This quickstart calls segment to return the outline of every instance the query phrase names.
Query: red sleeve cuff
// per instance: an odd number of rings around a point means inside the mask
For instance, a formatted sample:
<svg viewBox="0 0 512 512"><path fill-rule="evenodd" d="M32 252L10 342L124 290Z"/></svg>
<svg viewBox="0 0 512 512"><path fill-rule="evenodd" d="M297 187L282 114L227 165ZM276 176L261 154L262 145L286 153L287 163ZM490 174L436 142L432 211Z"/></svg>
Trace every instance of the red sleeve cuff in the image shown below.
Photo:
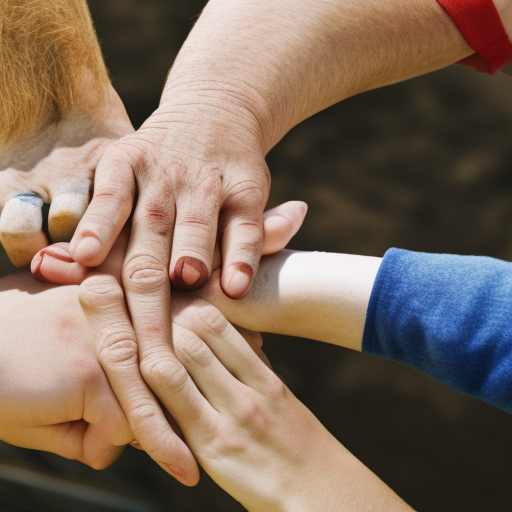
<svg viewBox="0 0 512 512"><path fill-rule="evenodd" d="M493 74L497 72L512 60L512 44L501 21L500 17L492 0L437 0L454 22L469 45L476 53L459 62L461 64L470 66L481 72Z"/></svg>

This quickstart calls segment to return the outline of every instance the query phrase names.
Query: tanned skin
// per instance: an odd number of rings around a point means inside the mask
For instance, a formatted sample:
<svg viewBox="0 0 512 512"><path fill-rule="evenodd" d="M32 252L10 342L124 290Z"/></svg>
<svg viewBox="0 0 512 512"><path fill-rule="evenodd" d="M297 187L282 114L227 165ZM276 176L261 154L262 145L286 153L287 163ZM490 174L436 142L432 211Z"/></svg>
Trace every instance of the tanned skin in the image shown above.
<svg viewBox="0 0 512 512"><path fill-rule="evenodd" d="M89 202L95 168L99 160L112 141L134 132L120 99L112 88L85 0L0 0L0 136L0 234L2 243L13 263L19 267L28 264L37 251L48 245L49 241L42 229L42 203L50 203L49 230L52 241L70 240Z"/></svg>

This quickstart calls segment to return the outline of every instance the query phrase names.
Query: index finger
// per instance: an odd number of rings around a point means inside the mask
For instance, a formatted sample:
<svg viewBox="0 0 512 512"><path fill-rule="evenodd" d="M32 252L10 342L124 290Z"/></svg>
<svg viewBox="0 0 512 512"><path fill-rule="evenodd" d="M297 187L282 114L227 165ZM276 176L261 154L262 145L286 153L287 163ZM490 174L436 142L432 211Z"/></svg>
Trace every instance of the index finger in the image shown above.
<svg viewBox="0 0 512 512"><path fill-rule="evenodd" d="M95 174L93 197L84 215L78 225L69 247L70 253L74 260L83 265L92 267L97 266L104 261L131 213L135 194L135 181L132 160L128 152L123 149L122 143L115 143L106 152L98 164Z"/></svg>
<svg viewBox="0 0 512 512"><path fill-rule="evenodd" d="M91 326L97 341L98 358L123 409L136 439L147 453L166 471L186 485L195 485L200 477L196 461L187 446L172 429L154 396L146 385L139 371L137 342L126 307L122 290L114 276L103 275L87 278L80 287L79 297L84 313Z"/></svg>

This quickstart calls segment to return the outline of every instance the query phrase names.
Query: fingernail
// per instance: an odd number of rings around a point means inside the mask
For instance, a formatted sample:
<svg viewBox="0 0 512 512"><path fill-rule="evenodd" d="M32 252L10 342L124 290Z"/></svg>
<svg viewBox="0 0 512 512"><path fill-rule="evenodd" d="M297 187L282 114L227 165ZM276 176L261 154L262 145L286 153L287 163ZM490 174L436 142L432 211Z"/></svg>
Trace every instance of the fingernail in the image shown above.
<svg viewBox="0 0 512 512"><path fill-rule="evenodd" d="M92 237L87 237L80 241L74 252L74 256L75 260L82 262L87 262L91 260L96 257L99 253L101 249L101 245L100 241L96 238Z"/></svg>
<svg viewBox="0 0 512 512"><path fill-rule="evenodd" d="M50 246L38 252L33 258L31 264L31 274L38 279L45 282L50 282L44 275L43 268L42 270L43 265L52 267L52 258L66 263L74 263L74 261L66 250L62 248Z"/></svg>
<svg viewBox="0 0 512 512"><path fill-rule="evenodd" d="M172 474L182 479L185 479L186 475L186 474L182 469L177 466L172 464L168 464L167 466Z"/></svg>
<svg viewBox="0 0 512 512"><path fill-rule="evenodd" d="M55 284L80 284L85 278L87 274L87 268L75 262L66 249L51 246L44 249L34 256L31 265L31 273L39 280Z"/></svg>
<svg viewBox="0 0 512 512"><path fill-rule="evenodd" d="M176 265L173 280L173 284L179 288L190 291L198 288L203 285L206 280L207 280L208 274L207 268L203 262L195 258L189 257L183 257L178 260Z"/></svg>
<svg viewBox="0 0 512 512"><path fill-rule="evenodd" d="M46 278L42 275L41 270L41 266L43 261L44 255L44 251L39 251L34 257L31 262L31 272L34 277L39 280L45 282L47 282Z"/></svg>
<svg viewBox="0 0 512 512"><path fill-rule="evenodd" d="M252 268L248 264L244 263L235 264L236 270L229 282L225 291L228 296L233 299L239 299L244 297L248 291L252 280L253 272Z"/></svg>

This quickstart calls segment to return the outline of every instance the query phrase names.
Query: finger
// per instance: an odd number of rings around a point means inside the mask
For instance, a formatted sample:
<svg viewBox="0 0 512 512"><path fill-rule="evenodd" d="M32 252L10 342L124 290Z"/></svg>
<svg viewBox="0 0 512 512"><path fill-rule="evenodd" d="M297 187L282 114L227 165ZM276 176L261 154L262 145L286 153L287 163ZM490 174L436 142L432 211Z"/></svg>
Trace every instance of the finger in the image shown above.
<svg viewBox="0 0 512 512"><path fill-rule="evenodd" d="M55 189L50 189L51 203L48 220L48 227L51 238L53 242L69 242L86 210L89 203L89 195L91 184L89 180L76 180L72 179L63 184L59 182L59 187Z"/></svg>
<svg viewBox="0 0 512 512"><path fill-rule="evenodd" d="M194 333L207 343L211 350L229 372L239 380L248 386L259 389L262 382L268 381L269 369L257 356L245 340L226 319L219 310L207 302L198 300L188 307L181 309L172 315L174 322Z"/></svg>
<svg viewBox="0 0 512 512"><path fill-rule="evenodd" d="M260 260L263 243L263 210L266 199L258 189L250 189L230 202L224 210L222 216L222 225L223 225L221 246L223 259L221 282L222 289L227 296L234 299L240 299L248 292Z"/></svg>
<svg viewBox="0 0 512 512"><path fill-rule="evenodd" d="M74 261L69 252L69 243L60 242L45 248L38 252L33 258L31 264L31 271L34 277L44 282L48 282L56 284L79 284L85 280L90 271L90 269Z"/></svg>
<svg viewBox="0 0 512 512"><path fill-rule="evenodd" d="M68 459L77 460L97 469L104 469L114 462L123 451L123 447L115 446L111 444L102 432L92 427L84 420L79 420L53 425L34 427L18 427L2 434L2 439L10 444L24 448L49 452L53 453Z"/></svg>
<svg viewBox="0 0 512 512"><path fill-rule="evenodd" d="M111 442L109 433L102 425L89 423L84 435L83 440L82 455L80 461L95 469L104 469L108 467L119 458L125 447L128 441L121 445L116 445Z"/></svg>
<svg viewBox="0 0 512 512"><path fill-rule="evenodd" d="M178 360L182 363L187 372L192 378L196 386L212 407L219 412L233 406L241 395L239 386L240 384L226 368L222 365L209 347L198 335L174 323L174 346ZM184 417L185 422L191 421ZM197 423L197 420L190 423Z"/></svg>
<svg viewBox="0 0 512 512"><path fill-rule="evenodd" d="M95 173L94 194L90 204L81 220L71 241L70 252L74 260L86 266L96 267L103 262L110 250L131 213L135 192L135 185L133 167L127 154L116 146L112 146L105 154L98 165Z"/></svg>
<svg viewBox="0 0 512 512"><path fill-rule="evenodd" d="M96 337L98 358L107 376L113 390L127 418L134 436L148 454L165 470L187 485L193 485L198 482L199 472L195 459L186 445L174 432L168 423L157 401L144 382L139 371L137 342L124 301L123 292L114 277L104 275L91 277L82 283L79 292L79 298L84 312Z"/></svg>
<svg viewBox="0 0 512 512"><path fill-rule="evenodd" d="M121 274L121 270L124 259L129 233L129 227L127 224L116 241L107 259L103 264L96 268L86 267L74 261L69 252L69 244L65 242L54 244L38 252L31 261L31 273L38 279L42 281L57 284L79 285L90 275L100 272L115 276L120 282Z"/></svg>
<svg viewBox="0 0 512 512"><path fill-rule="evenodd" d="M272 370L272 365L268 357L262 349L263 345L263 339L261 333L246 329L237 325L233 325L237 331L245 340L258 357Z"/></svg>
<svg viewBox="0 0 512 512"><path fill-rule="evenodd" d="M173 285L183 290L193 290L198 288L206 282L211 272L213 256L217 232L218 216L220 205L221 181L220 176L214 176L199 186L192 193L182 194L176 199L176 217L170 266L170 278Z"/></svg>
<svg viewBox="0 0 512 512"><path fill-rule="evenodd" d="M43 201L37 194L30 192L25 192L18 194L7 202L2 211L0 219L0 235L1 241L11 261L15 266L20 267L29 264L33 256L40 250L48 245L48 240L42 228L42 211Z"/></svg>
<svg viewBox="0 0 512 512"><path fill-rule="evenodd" d="M291 201L280 205L264 213L264 239L262 255L267 255L276 253L285 248L288 243L301 227L307 212L308 207L306 203L299 201Z"/></svg>
<svg viewBox="0 0 512 512"><path fill-rule="evenodd" d="M205 395L200 392L186 369L179 360L173 349L172 357L165 353L158 356L148 356L143 364L145 378L149 381L151 385L165 409L168 422L186 438L191 438L206 425L213 425L216 419L217 413L205 399ZM173 338L182 346L192 347L197 340L203 345L205 344L193 334L178 325L173 325Z"/></svg>
<svg viewBox="0 0 512 512"><path fill-rule="evenodd" d="M89 425L89 430L96 432L101 433L100 440L104 438L111 444L117 446L123 446L128 444L134 440L134 436L127 419L118 401L104 372L99 367L97 372L95 372L93 378L89 379L85 384L85 390L83 402L83 418ZM88 433L91 437L90 442L92 443L95 438L92 434Z"/></svg>

